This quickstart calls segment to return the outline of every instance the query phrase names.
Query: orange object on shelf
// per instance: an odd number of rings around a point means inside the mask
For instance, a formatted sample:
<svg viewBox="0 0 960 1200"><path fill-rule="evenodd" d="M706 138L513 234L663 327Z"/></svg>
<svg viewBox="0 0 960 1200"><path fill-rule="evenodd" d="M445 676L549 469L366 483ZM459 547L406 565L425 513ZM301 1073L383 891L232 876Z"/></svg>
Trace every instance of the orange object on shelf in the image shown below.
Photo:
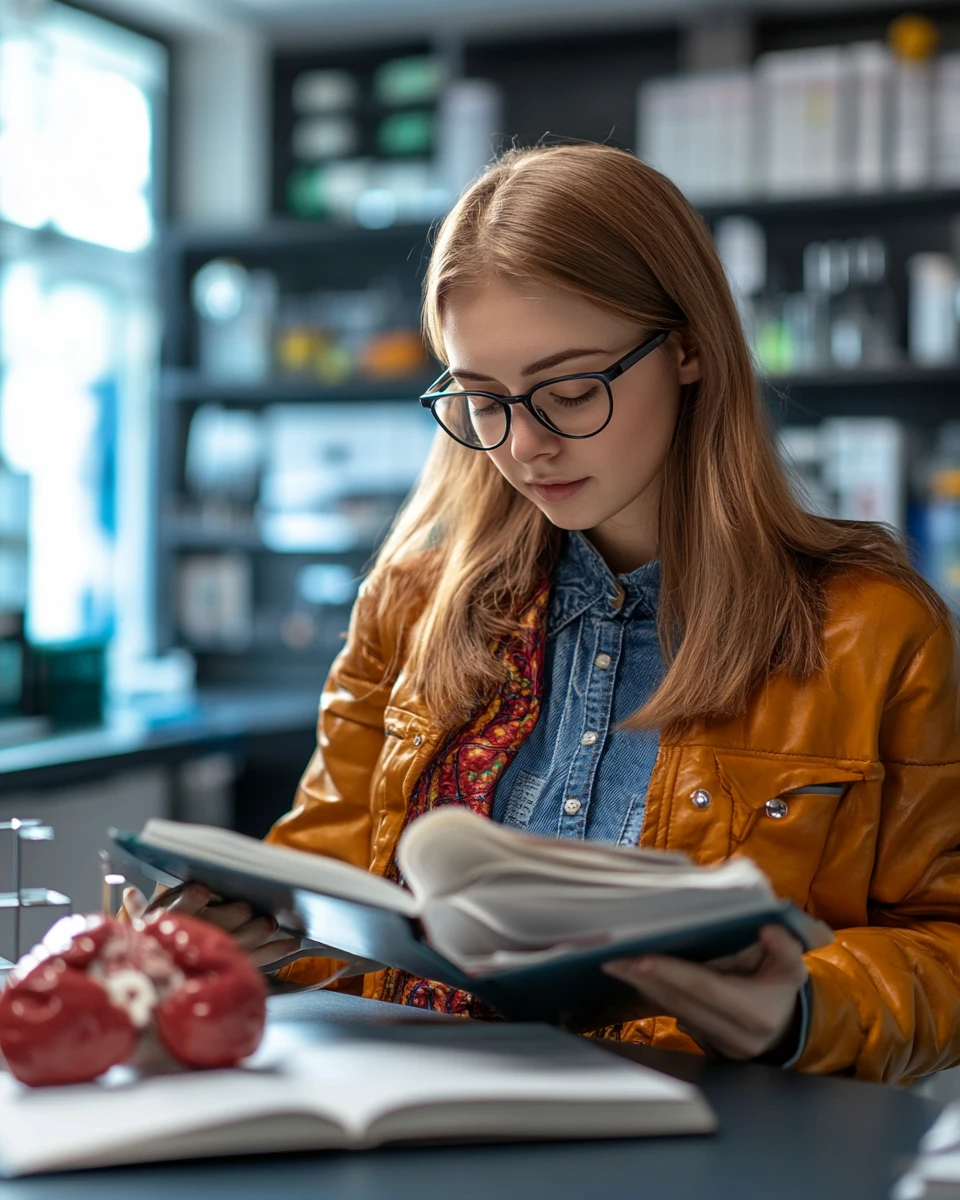
<svg viewBox="0 0 960 1200"><path fill-rule="evenodd" d="M900 58L910 61L923 61L931 57L936 50L940 40L940 32L935 23L920 14L907 13L896 19L890 24L887 34L887 41L891 48Z"/></svg>
<svg viewBox="0 0 960 1200"><path fill-rule="evenodd" d="M418 332L411 330L391 332L375 336L365 346L360 357L360 366L363 373L370 378L385 379L416 375L424 370L428 361L427 353Z"/></svg>

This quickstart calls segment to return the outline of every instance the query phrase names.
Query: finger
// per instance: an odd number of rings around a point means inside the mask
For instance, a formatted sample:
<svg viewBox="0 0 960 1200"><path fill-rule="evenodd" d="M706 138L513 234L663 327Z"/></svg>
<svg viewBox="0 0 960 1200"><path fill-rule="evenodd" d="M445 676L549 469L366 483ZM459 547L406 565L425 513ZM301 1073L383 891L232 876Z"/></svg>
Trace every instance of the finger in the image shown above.
<svg viewBox="0 0 960 1200"><path fill-rule="evenodd" d="M175 894L171 900L169 896L163 896L158 906L169 912L184 915L197 915L205 908L212 896L211 889L205 885L197 882L191 882L178 889L174 889Z"/></svg>
<svg viewBox="0 0 960 1200"><path fill-rule="evenodd" d="M736 953L710 960L705 965L711 969L722 973L753 974L759 967L766 952L763 943L759 941Z"/></svg>
<svg viewBox="0 0 960 1200"><path fill-rule="evenodd" d="M284 937L266 943L250 952L250 957L255 966L261 969L268 967L273 963L289 955L297 952L301 947L301 939L297 937Z"/></svg>
<svg viewBox="0 0 960 1200"><path fill-rule="evenodd" d="M159 909L166 908L183 890L186 884L179 884L174 887L170 887L164 884L157 883L153 893L147 905L146 912L148 914Z"/></svg>
<svg viewBox="0 0 960 1200"><path fill-rule="evenodd" d="M781 925L766 925L760 930L760 939L772 965L788 970L803 964L804 947L798 938Z"/></svg>
<svg viewBox="0 0 960 1200"><path fill-rule="evenodd" d="M250 922L253 915L252 907L247 902L231 902L220 904L207 904L198 915L204 920L219 927L229 933L233 933L241 927Z"/></svg>
<svg viewBox="0 0 960 1200"><path fill-rule="evenodd" d="M232 932L235 941L244 949L252 951L270 940L277 932L278 927L275 919L268 915L260 915L235 928Z"/></svg>
<svg viewBox="0 0 960 1200"><path fill-rule="evenodd" d="M124 889L122 896L122 910L130 921L139 920L146 912L148 904L146 896L136 887L131 886Z"/></svg>

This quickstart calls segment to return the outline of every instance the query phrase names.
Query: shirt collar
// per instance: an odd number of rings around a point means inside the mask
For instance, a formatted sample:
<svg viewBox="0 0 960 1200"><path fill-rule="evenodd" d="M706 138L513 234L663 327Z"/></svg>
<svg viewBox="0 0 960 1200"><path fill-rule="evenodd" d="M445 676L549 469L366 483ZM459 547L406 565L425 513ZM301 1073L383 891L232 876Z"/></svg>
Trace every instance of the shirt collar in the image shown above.
<svg viewBox="0 0 960 1200"><path fill-rule="evenodd" d="M548 628L548 635L555 633L589 609L596 607L611 615L615 612L624 620L634 615L651 617L656 615L659 600L660 564L656 558L629 573L615 576L592 543L579 531L572 531L565 536L563 549L554 571ZM619 587L625 595L620 609L614 609L613 602Z"/></svg>

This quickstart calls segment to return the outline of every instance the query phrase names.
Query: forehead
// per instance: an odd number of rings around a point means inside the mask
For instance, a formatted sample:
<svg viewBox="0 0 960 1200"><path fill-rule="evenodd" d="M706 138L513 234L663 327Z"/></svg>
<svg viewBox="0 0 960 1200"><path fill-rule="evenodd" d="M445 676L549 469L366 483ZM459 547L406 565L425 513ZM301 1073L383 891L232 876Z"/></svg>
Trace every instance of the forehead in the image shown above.
<svg viewBox="0 0 960 1200"><path fill-rule="evenodd" d="M573 346L614 346L639 327L614 316L572 292L535 281L497 278L475 285L453 288L444 300L442 324L447 360L450 365L477 370L491 369L499 364L516 367Z"/></svg>

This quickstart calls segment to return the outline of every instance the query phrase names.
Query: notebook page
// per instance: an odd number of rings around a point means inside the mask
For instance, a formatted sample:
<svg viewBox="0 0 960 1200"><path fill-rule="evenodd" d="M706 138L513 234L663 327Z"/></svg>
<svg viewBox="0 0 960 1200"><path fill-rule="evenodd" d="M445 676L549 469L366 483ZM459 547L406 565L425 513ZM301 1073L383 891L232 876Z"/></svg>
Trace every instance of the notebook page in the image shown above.
<svg viewBox="0 0 960 1200"><path fill-rule="evenodd" d="M358 1144L377 1144L377 1122L386 1128L391 1113L420 1113L401 1122L407 1136L430 1136L435 1133L442 1113L444 1133L472 1134L470 1122L456 1116L457 1105L470 1106L471 1116L484 1109L484 1133L502 1136L583 1136L584 1116L591 1104L642 1105L681 1105L700 1100L694 1086L626 1061L549 1029L542 1032L550 1036L538 1043L536 1026L525 1026L523 1039L515 1048L487 1046L473 1050L456 1045L456 1034L407 1044L376 1041L336 1043L301 1052L296 1069L308 1083L314 1111L340 1123ZM559 1115L565 1108L569 1115L566 1133L557 1126ZM634 1130L641 1131L644 1123L638 1118ZM605 1136L600 1127L591 1136Z"/></svg>
<svg viewBox="0 0 960 1200"><path fill-rule="evenodd" d="M255 1071L242 1069L176 1073L139 1079L129 1068L114 1068L103 1080L89 1084L32 1089L19 1084L7 1073L0 1073L0 1172L13 1175L111 1162L150 1161L150 1142L174 1142L180 1134L202 1144L206 1153L218 1153L218 1132L238 1123L280 1114L310 1112L310 1104L300 1095L301 1084L279 1066ZM332 1127L329 1115L322 1122L316 1119L316 1145L343 1145L343 1132Z"/></svg>

